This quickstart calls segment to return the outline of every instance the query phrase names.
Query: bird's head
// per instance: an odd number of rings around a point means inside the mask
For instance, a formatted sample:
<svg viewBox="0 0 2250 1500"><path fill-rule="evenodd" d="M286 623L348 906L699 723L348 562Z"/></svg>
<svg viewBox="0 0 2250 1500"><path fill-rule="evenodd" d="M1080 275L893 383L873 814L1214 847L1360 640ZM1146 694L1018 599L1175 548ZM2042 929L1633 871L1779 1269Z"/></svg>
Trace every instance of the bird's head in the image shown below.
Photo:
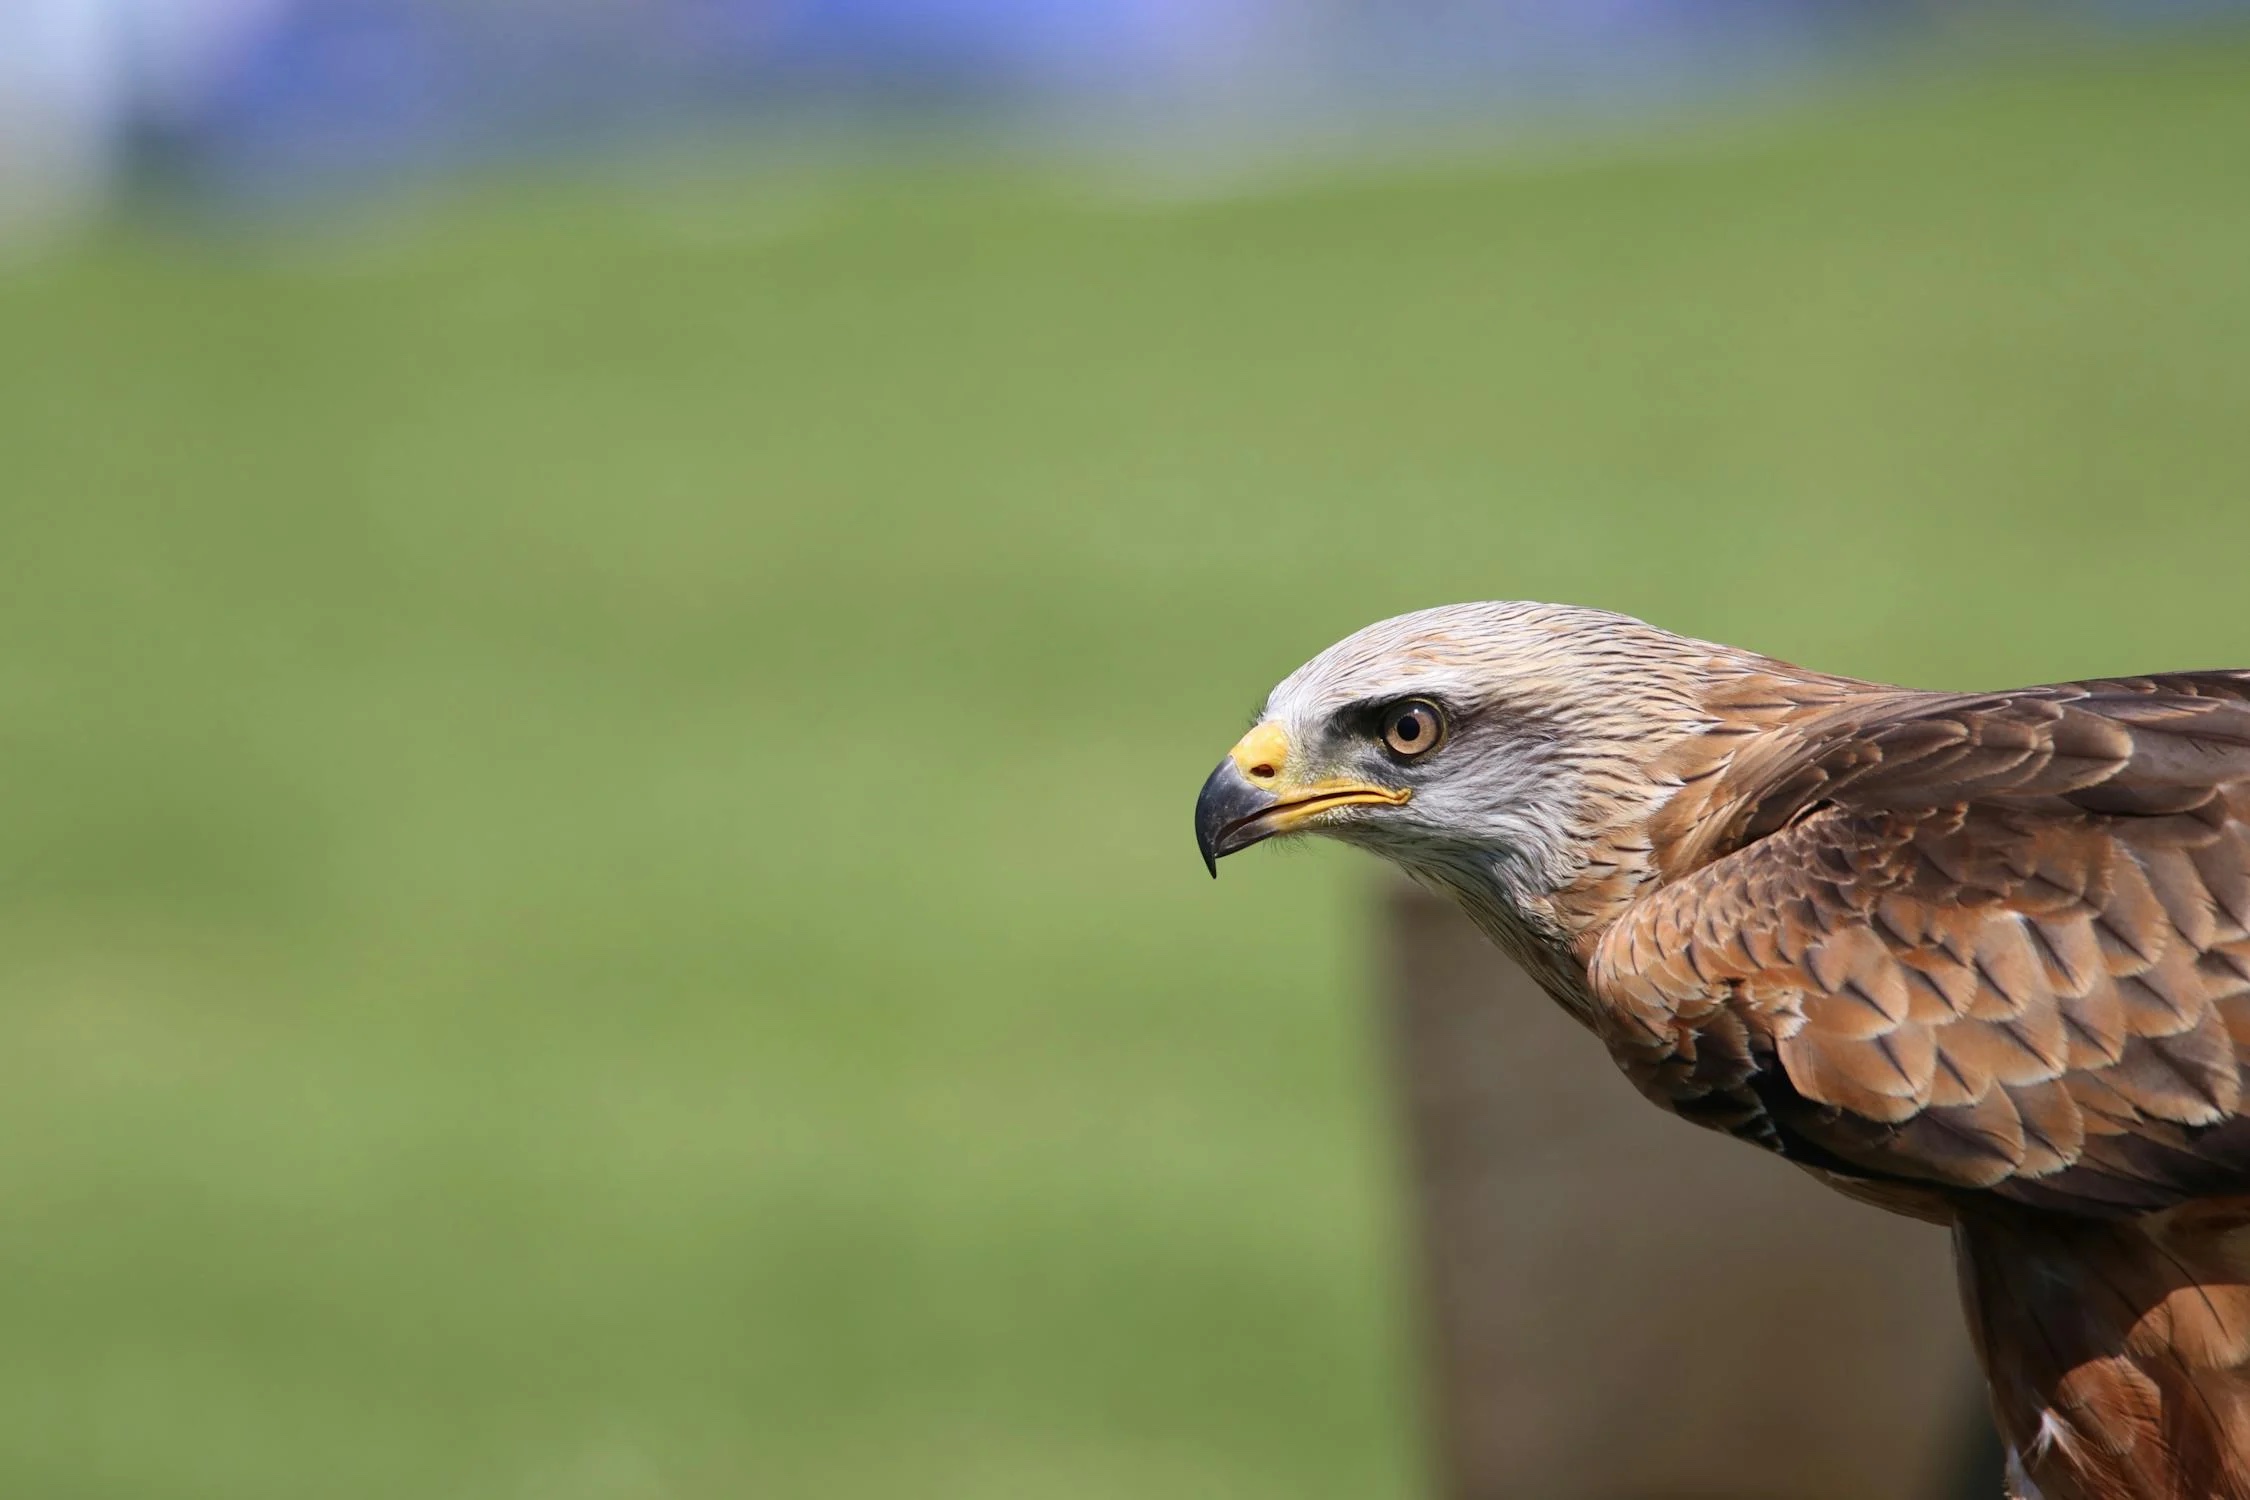
<svg viewBox="0 0 2250 1500"><path fill-rule="evenodd" d="M1664 766L1670 751L1710 726L1709 688L1765 660L1670 634L1629 618L1590 609L1523 603L1474 603L1425 610L1369 626L1314 657L1273 690L1252 726L1206 781L1196 808L1196 833L1206 864L1277 836L1317 832L1370 850L1482 907L1499 906L1553 928L1572 925L1552 899L1638 849L1646 865L1648 820L1680 783Z"/></svg>

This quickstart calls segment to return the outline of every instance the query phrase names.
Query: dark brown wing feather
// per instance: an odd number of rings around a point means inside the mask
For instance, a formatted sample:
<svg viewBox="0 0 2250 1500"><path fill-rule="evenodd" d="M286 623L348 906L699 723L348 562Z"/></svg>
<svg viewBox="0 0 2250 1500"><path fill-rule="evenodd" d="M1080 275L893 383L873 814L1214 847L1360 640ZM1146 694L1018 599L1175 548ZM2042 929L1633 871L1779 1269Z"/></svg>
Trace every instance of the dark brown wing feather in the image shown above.
<svg viewBox="0 0 2250 1500"><path fill-rule="evenodd" d="M1956 1231L1961 1280L1973 1335L1991 1379L1995 1410L2023 1472L2044 1500L2241 1500L2250 1493L2250 1290L2244 1279L2245 1203L2220 1200L2133 1221L2076 1218L2053 1214L1971 1215Z"/></svg>
<svg viewBox="0 0 2250 1500"><path fill-rule="evenodd" d="M1843 1174L2098 1216L2141 1213L2212 1194L2250 1192L2250 1103L2242 1081L2250 1008L2250 674L2205 674L2089 683L1986 696L1892 695L1829 709L1741 753L1710 794L1700 836L1706 863L1635 902L1601 937L1589 967L1613 1051L1646 1091L1678 1111Z"/></svg>

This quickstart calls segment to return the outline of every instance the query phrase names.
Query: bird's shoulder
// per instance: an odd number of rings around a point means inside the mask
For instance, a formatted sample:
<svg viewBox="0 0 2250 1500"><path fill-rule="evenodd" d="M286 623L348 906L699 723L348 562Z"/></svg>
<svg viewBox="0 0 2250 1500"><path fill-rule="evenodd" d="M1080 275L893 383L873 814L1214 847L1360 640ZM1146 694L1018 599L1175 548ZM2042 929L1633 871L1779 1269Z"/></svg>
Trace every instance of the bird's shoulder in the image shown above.
<svg viewBox="0 0 2250 1500"><path fill-rule="evenodd" d="M1699 821L1675 828L1666 878L1636 899L1588 945L1588 977L1612 1051L1644 1090L1675 1110L1847 1178L1948 1191L1981 1191L2084 1212L2140 1212L2211 1192L2250 1190L2250 1109L2241 1075L2250 1047L2250 674L2227 672L2061 684L2000 694L1847 696L1736 740L1721 770L1682 787L1698 799Z"/></svg>

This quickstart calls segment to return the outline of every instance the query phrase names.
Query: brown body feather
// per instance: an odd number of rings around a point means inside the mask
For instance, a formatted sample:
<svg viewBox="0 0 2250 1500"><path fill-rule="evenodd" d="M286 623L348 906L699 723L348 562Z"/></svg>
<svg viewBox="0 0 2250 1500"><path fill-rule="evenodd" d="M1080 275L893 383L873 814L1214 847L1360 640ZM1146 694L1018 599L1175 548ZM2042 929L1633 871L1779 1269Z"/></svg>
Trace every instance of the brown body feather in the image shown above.
<svg viewBox="0 0 2250 1500"><path fill-rule="evenodd" d="M2208 673L1957 697L1874 689L1837 696L1831 679L1752 681L1759 713L1683 743L1673 758L1699 771L1653 821L1651 880L1612 919L1577 934L1595 1028L1642 1091L1679 1114L1781 1151L1859 1197L1954 1225L1970 1319L2025 1491L2052 1500L2250 1500L2250 1202L2250 1103L2242 1082L2250 1011L2250 675Z"/></svg>

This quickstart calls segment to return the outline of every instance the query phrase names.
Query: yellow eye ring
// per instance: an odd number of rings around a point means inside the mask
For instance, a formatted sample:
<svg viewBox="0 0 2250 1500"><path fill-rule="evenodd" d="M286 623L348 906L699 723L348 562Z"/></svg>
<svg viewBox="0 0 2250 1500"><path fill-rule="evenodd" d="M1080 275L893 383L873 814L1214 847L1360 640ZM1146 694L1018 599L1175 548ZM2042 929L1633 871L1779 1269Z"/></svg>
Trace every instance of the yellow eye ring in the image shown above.
<svg viewBox="0 0 2250 1500"><path fill-rule="evenodd" d="M1444 735L1445 725L1443 714L1436 705L1426 700L1412 699L1396 704L1383 712L1383 738L1389 749L1398 756L1412 758L1426 753L1440 743Z"/></svg>

